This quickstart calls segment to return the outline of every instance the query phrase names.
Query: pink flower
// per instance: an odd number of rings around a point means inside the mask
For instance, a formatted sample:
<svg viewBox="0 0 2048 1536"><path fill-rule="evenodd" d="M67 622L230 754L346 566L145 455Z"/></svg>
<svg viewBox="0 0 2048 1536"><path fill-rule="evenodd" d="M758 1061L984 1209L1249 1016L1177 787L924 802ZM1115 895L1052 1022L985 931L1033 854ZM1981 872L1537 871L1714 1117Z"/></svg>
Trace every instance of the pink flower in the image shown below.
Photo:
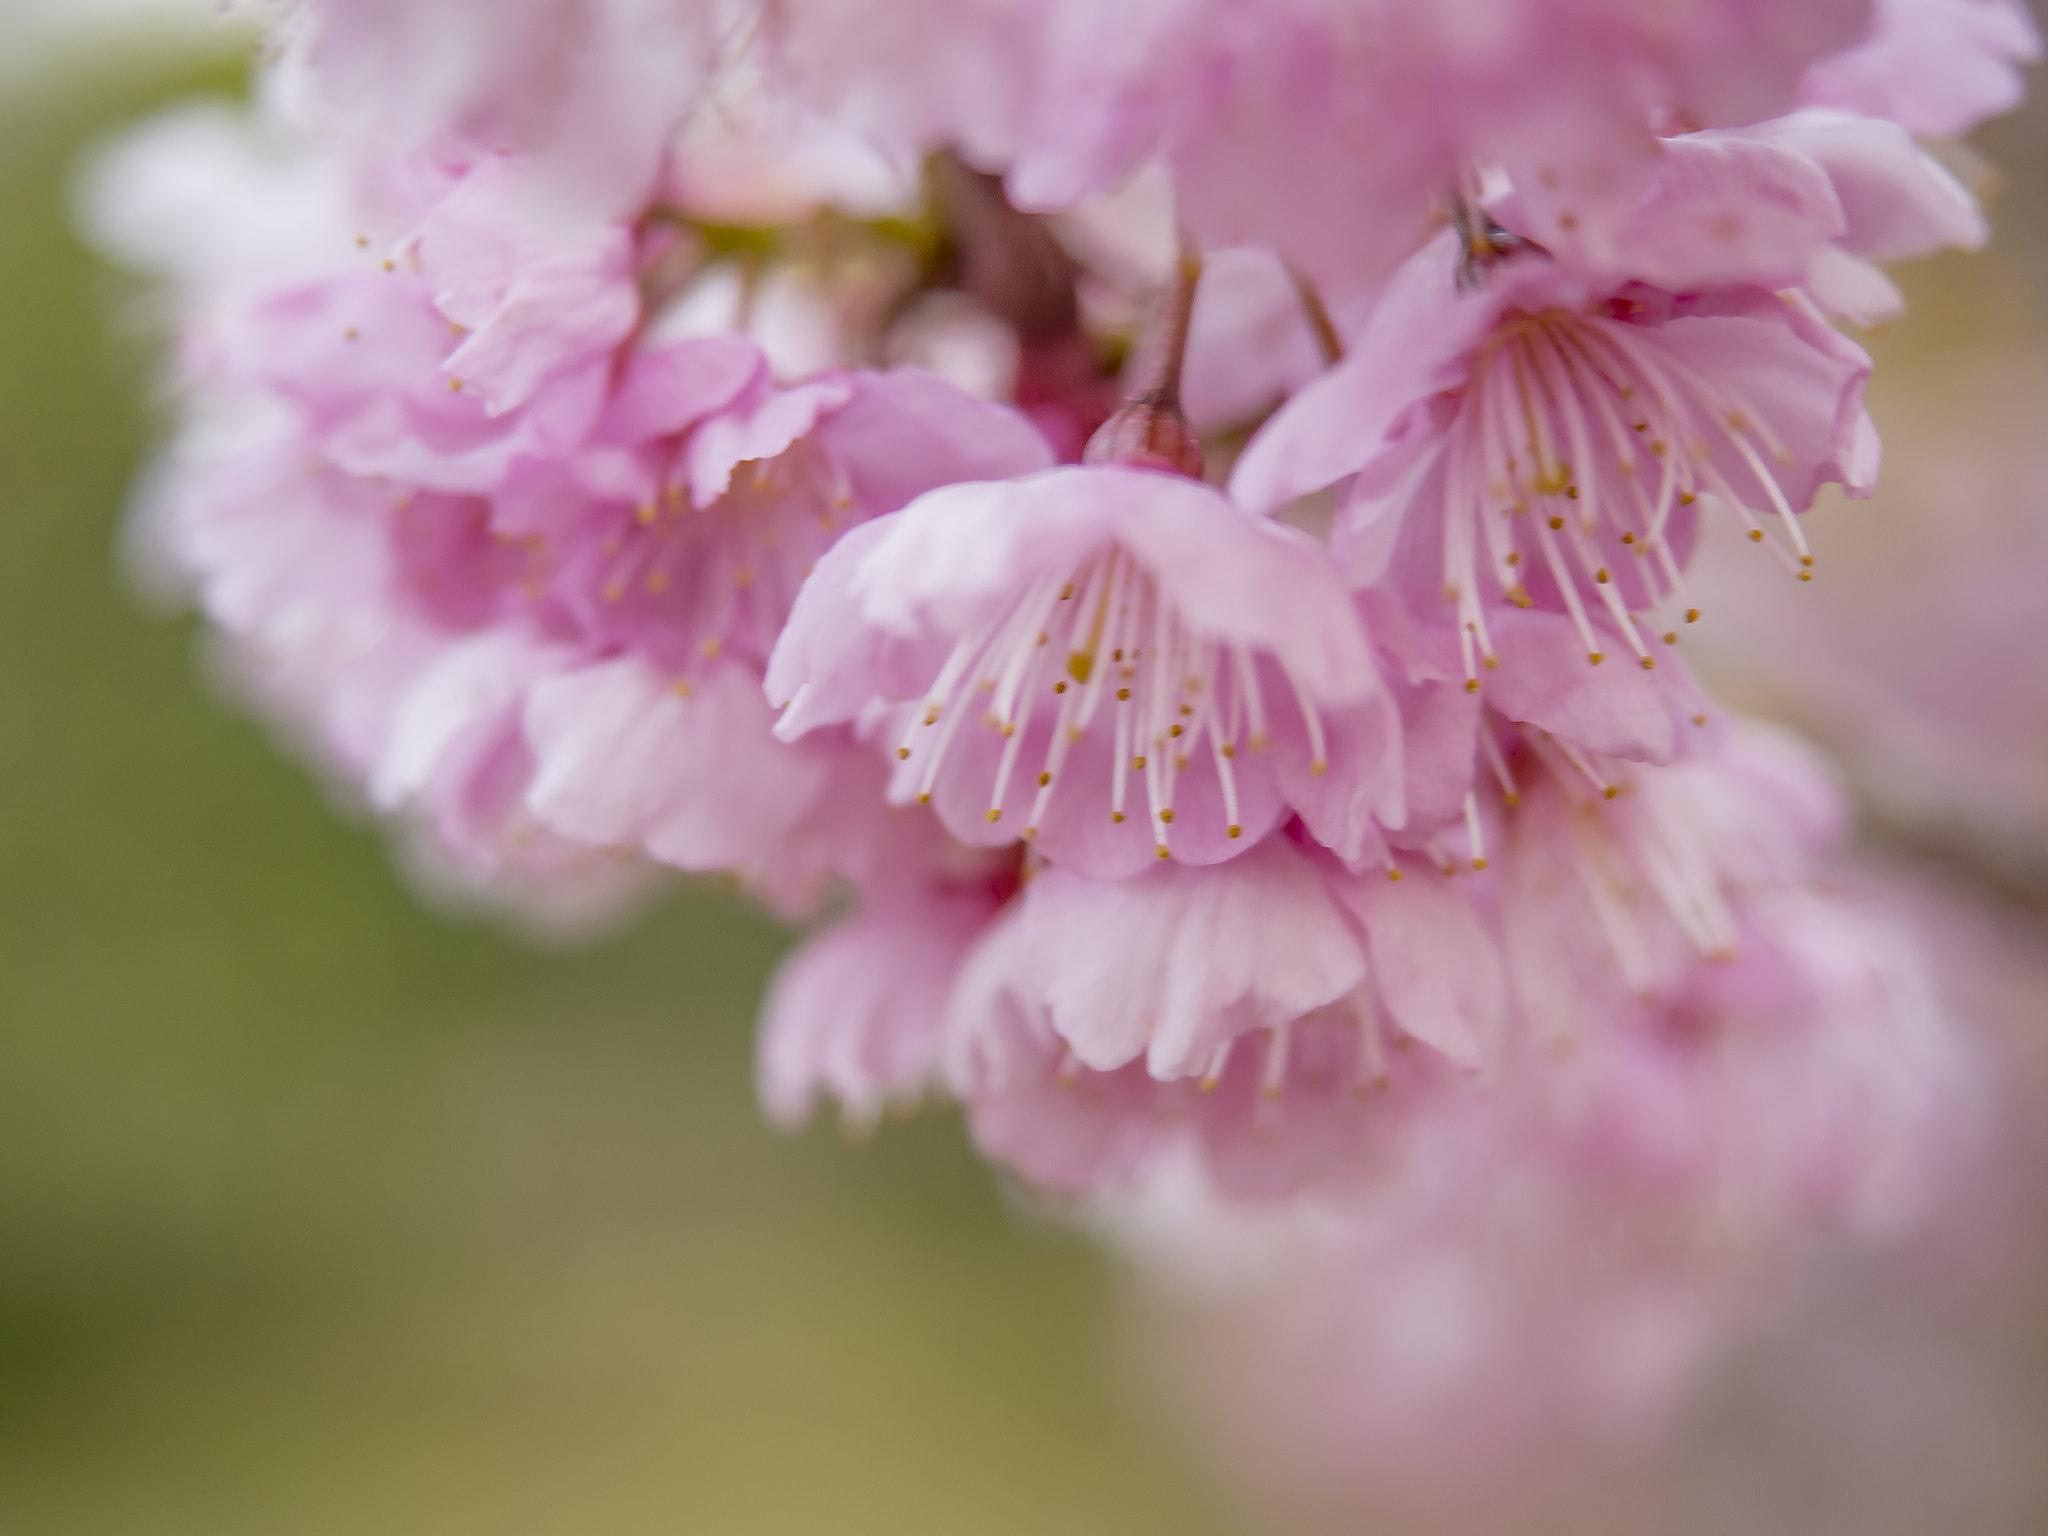
<svg viewBox="0 0 2048 1536"><path fill-rule="evenodd" d="M632 244L555 231L536 244L503 186L484 171L463 181L430 218L419 272L327 227L328 259L284 264L274 285L236 269L232 282L196 262L184 363L194 407L185 465L168 484L162 519L220 626L260 650L264 692L315 736L345 775L366 779L387 812L432 826L442 849L474 873L560 870L578 859L616 867L632 849L685 869L738 868L779 906L802 906L830 872L857 876L893 859L882 769L842 731L792 748L772 740L759 676L799 583L838 531L949 479L1028 472L1050 463L1044 444L1017 415L914 372L833 374L778 387L753 344L734 336L638 346ZM227 206L261 191L235 166L212 194ZM465 360L492 382L489 390L454 371ZM451 327L450 307L478 328Z"/></svg>
<svg viewBox="0 0 2048 1536"><path fill-rule="evenodd" d="M1537 239L1566 267L1621 283L1632 281L1682 294L1740 286L1804 287L1824 308L1862 320L1868 303L1856 288L1883 280L1873 272L1852 283L1853 269L1925 255L1947 246L1978 247L1988 233L1973 196L1893 122L1834 111L1809 109L1741 128L1690 133L1659 141L1649 173L1628 197L1585 200L1539 182L1515 185L1491 210L1521 235ZM1857 302L1831 303L1839 292Z"/></svg>
<svg viewBox="0 0 2048 1536"><path fill-rule="evenodd" d="M1198 1160L1156 1161L1101 1204L1098 1228L1134 1257L1150 1286L1167 1381L1230 1468L1267 1496L1350 1508L1367 1501L1486 1520L1556 1492L1553 1476L1577 1458L1655 1449L1701 1386L1706 1363L1764 1310L1821 1240L1893 1237L1922 1212L1980 1095L1969 1049L1929 994L1910 939L1883 910L1837 897L1782 893L1754 907L1739 959L1695 965L1691 981L1636 1008L1626 1030L1593 1033L1572 1056L1528 1061L1485 1094L1441 1096L1403 1127L1404 1156L1379 1159L1368 1178L1285 1202L1243 1203Z"/></svg>
<svg viewBox="0 0 2048 1536"><path fill-rule="evenodd" d="M1822 765L1796 739L1748 725L1717 755L1664 767L1647 767L1564 750L1552 736L1528 732L1503 757L1500 922L1521 1009L1536 1040L1549 1048L1598 1048L1585 1039L1591 1024L1626 1033L1640 1009L1657 1009L1700 985L1701 964L1734 958L1757 923L1754 905L1802 887L1841 837L1847 817L1838 790Z"/></svg>
<svg viewBox="0 0 2048 1536"><path fill-rule="evenodd" d="M1389 580L1417 614L1435 608L1458 637L1469 687L1498 654L1493 636L1503 604L1566 613L1595 665L1618 637L1645 669L1655 668L1655 639L1689 610L1682 574L1699 503L1741 520L1758 543L1777 525L1780 556L1797 571L1806 549L1796 519L1824 482L1865 493L1876 468L1876 439L1861 405L1869 360L1799 301L1750 284L1680 295L1617 279L1595 280L1534 254L1498 262L1476 292L1458 292L1458 238L1448 234L1419 253L1392 285L1350 359L1299 394L1258 436L1235 468L1233 493L1258 509L1348 477L1334 540L1355 584Z"/></svg>
<svg viewBox="0 0 2048 1536"><path fill-rule="evenodd" d="M315 0L300 6L285 27L282 71L295 111L370 160L409 155L440 162L515 153L528 191L555 207L612 217L633 211L653 181L672 136L707 83L733 18L711 7L656 0L430 0Z"/></svg>
<svg viewBox="0 0 2048 1536"><path fill-rule="evenodd" d="M1748 129L1747 137L1807 160L1826 174L1844 215L1840 240L1820 247L1809 258L1803 286L1825 311L1868 327L1894 317L1905 308L1901 297L1876 264L1919 258L1944 248L1980 249L1990 231L1974 197L1895 123L1820 109L1809 109Z"/></svg>
<svg viewBox="0 0 2048 1536"><path fill-rule="evenodd" d="M1807 70L1798 89L1802 104L1840 108L1895 121L1917 136L1954 137L2018 105L2025 87L2019 66L2040 57L2039 31L2021 0L1875 0L1876 24L1861 44L1819 60Z"/></svg>
<svg viewBox="0 0 2048 1536"><path fill-rule="evenodd" d="M1039 873L966 962L951 1007L948 1075L983 1151L1051 1188L1084 1189L1129 1179L1191 1133L1218 1179L1240 1195L1272 1197L1318 1179L1355 1177L1375 1146L1461 1067L1475 1067L1497 1048L1503 998L1499 965L1479 914L1439 875L1420 864L1390 880L1383 870L1354 876L1281 835L1224 866L1162 866L1122 881L1092 881L1056 868ZM1432 1062L1389 1065L1412 1041L1430 1045Z"/></svg>
<svg viewBox="0 0 2048 1536"><path fill-rule="evenodd" d="M758 1080L763 1104L773 1122L789 1127L805 1121L820 1095L836 1099L850 1124L870 1126L888 1104L914 1103L937 1076L949 999L963 962L1015 884L1015 874L999 856L962 857L951 879L885 886L856 913L806 939L778 968L763 1007L758 1046Z"/></svg>
<svg viewBox="0 0 2048 1536"><path fill-rule="evenodd" d="M1134 10L1073 4L1047 8L1042 76L1008 176L1022 205L1053 208L1122 182L1141 162L1158 157L1173 169L1183 217L1207 245L1268 244L1322 278L1386 271L1413 247L1436 201L1478 164L1501 164L1517 182L1555 184L1581 197L1621 197L1648 169L1652 125L1662 117L1708 127L1753 122L1788 108L1799 72L1815 58L1858 39L1869 9L1859 0L1772 6L1753 3L1697 5L1654 12L1601 0L1567 3L1384 4L1365 9L1308 0L1276 7L1237 0L1186 0Z"/></svg>
<svg viewBox="0 0 2048 1536"><path fill-rule="evenodd" d="M937 491L841 542L805 586L767 672L770 698L788 703L777 733L792 740L821 725L860 719L897 757L894 798L930 800L954 837L984 847L1026 838L1047 859L1097 879L1127 875L1171 854L1196 865L1227 859L1258 842L1290 806L1312 815L1364 806L1384 825L1405 820L1399 771L1400 725L1350 605L1319 547L1292 530L1245 514L1211 488L1174 474L1102 464Z"/></svg>

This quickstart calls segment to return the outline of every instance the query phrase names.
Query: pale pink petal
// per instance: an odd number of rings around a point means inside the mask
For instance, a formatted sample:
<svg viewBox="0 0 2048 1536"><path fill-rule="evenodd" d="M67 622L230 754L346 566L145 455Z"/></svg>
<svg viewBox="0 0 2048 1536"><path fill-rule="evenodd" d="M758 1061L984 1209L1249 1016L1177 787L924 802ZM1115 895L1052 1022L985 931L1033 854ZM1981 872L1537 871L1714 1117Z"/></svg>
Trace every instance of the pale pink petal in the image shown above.
<svg viewBox="0 0 2048 1536"><path fill-rule="evenodd" d="M1338 884L1338 893L1363 925L1368 940L1373 984L1399 1028L1463 1067L1477 1068L1498 1055L1505 1008L1505 989L1496 947L1478 914L1454 880L1411 866L1398 881L1370 872Z"/></svg>
<svg viewBox="0 0 2048 1536"><path fill-rule="evenodd" d="M978 893L933 892L872 905L808 938L779 966L764 1002L758 1044L757 1073L761 1098L771 1120L786 1127L802 1123L820 1096L837 1099L856 1120L871 1120L885 1103L917 1098L935 1071L944 1032L948 997L968 949L990 919L993 902Z"/></svg>
<svg viewBox="0 0 2048 1536"><path fill-rule="evenodd" d="M1271 1027L1342 997L1364 978L1364 958L1359 940L1337 908L1316 868L1283 839L1268 838L1250 853L1212 869L1165 866L1123 882L1092 882L1054 868L1038 875L1025 890L1024 912L1026 953L1055 1028L1084 1064L1111 1071L1142 1055L1155 1079L1185 1078L1201 1071L1220 1045L1242 1030Z"/></svg>
<svg viewBox="0 0 2048 1536"><path fill-rule="evenodd" d="M538 764L528 801L536 817L566 834L594 844L644 845L654 857L686 869L711 870L741 865L767 851L801 818L825 783L827 758L775 742L769 735L771 717L748 670L730 663L705 670L692 680L688 697L679 693L672 679L636 657L623 657L551 678L531 690L525 725Z"/></svg>
<svg viewBox="0 0 2048 1536"><path fill-rule="evenodd" d="M1814 63L1800 81L1801 104L1839 108L1896 121L1913 134L1940 138L1963 135L1983 120L2017 107L2026 88L2019 66L2038 59L2041 48L2038 27L2021 0L1875 0L1876 24L1865 42Z"/></svg>

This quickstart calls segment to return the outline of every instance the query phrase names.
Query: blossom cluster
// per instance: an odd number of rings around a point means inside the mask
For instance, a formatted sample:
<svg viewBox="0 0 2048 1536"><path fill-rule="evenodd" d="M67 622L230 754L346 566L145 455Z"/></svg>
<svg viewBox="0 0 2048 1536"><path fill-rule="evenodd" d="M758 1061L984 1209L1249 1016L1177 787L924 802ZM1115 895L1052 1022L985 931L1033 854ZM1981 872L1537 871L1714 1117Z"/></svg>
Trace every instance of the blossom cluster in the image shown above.
<svg viewBox="0 0 2048 1536"><path fill-rule="evenodd" d="M2015 103L2034 32L2009 0L780 0L307 0L281 20L256 109L188 108L103 155L88 210L101 243L159 278L177 338L178 432L145 495L138 537L190 580L235 678L444 879L521 912L588 917L671 871L726 872L784 916L831 915L787 960L766 999L758 1062L768 1113L796 1124L829 1098L857 1123L931 1093L958 1101L978 1148L1032 1187L1081 1202L1167 1272L1226 1276L1302 1348L1265 1350L1288 1423L1340 1461L1381 1426L1544 1420L1562 1404L1639 1405L1675 1383L1739 1277L1808 1232L1896 1225L1924 1199L1974 1102L1971 1045L1930 997L1892 920L1828 880L1846 815L1830 773L1797 741L1724 716L1687 671L1688 560L1705 519L1738 527L1796 597L1815 572L1800 520L1826 487L1864 496L1879 471L1865 353L1845 334L1900 309L1882 264L1986 239L1977 199L1928 147Z"/></svg>

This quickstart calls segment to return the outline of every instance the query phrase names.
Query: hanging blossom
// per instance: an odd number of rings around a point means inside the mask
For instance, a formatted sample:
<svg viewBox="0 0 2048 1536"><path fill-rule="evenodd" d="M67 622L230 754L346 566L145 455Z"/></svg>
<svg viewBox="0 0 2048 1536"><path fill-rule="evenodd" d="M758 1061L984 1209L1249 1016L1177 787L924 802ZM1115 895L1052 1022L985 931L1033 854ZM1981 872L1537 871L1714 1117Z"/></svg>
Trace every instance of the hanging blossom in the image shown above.
<svg viewBox="0 0 2048 1536"><path fill-rule="evenodd" d="M1352 874L1289 838L1274 836L1246 857L1212 868L1165 867L1118 883L1093 882L1057 869L1040 873L964 964L951 1001L945 1067L981 1150L1049 1189L1077 1191L1128 1181L1192 1131L1220 1185L1247 1198L1273 1198L1318 1180L1362 1179L1384 1158L1404 1156L1406 1128L1497 1048L1503 998L1499 966L1479 918L1442 874L1419 862L1405 871Z"/></svg>
<svg viewBox="0 0 2048 1536"><path fill-rule="evenodd" d="M1504 607L1536 608L1568 614L1594 666L1615 651L1648 671L1696 613L1682 575L1701 509L1734 519L1804 580L1812 562L1798 518L1827 482L1867 495L1879 450L1861 398L1870 363L1794 285L1860 251L1889 256L1982 237L1967 196L1888 124L1791 120L1761 135L1695 136L1667 144L1664 168L1618 227L1552 252L1510 233L1477 203L1402 270L1348 360L1297 395L1257 438L1235 468L1233 494L1259 509L1344 481L1336 544L1353 582L1397 592L1415 614L1445 613L1457 635L1469 689L1501 658L1494 639ZM1519 204L1509 195L1499 210L1510 223Z"/></svg>
<svg viewBox="0 0 2048 1536"><path fill-rule="evenodd" d="M1383 687L1355 611L1320 545L1290 528L1246 514L1198 478L1202 458L1178 398L1198 263L1183 270L1158 385L1094 435L1084 464L1014 481L948 486L841 542L807 585L767 671L768 694L785 706L777 734L798 740L819 726L855 721L894 751L893 798L933 804L952 835L969 844L1029 843L1035 855L1096 879L1116 879L1173 856L1198 865L1223 861L1255 846L1290 811L1307 817L1356 859L1381 827L1405 824L1400 711Z"/></svg>
<svg viewBox="0 0 2048 1536"><path fill-rule="evenodd" d="M1403 1125L1403 1156L1379 1160L1371 1178L1285 1200L1248 1202L1185 1144L1098 1198L1097 1230L1139 1266L1152 1313L1172 1322L1157 1335L1160 1382L1235 1473L1284 1506L1393 1503L1496 1520L1556 1493L1555 1474L1587 1456L1657 1443L1701 1395L1714 1361L1770 1311L1787 1261L1831 1239L1882 1240L1913 1220L1971 1150L1961 1129L1983 1110L1975 1060L1932 994L1911 935L1881 907L1841 896L1798 892L1769 902L1738 958L1703 966L1693 986L1645 1003L1604 1047L1546 1061L1480 1095L1445 1096Z"/></svg>
<svg viewBox="0 0 2048 1536"><path fill-rule="evenodd" d="M1201 864L1229 858L1259 842L1289 807L1344 816L1358 800L1387 822L1404 820L1399 774L1400 729L1351 606L1320 550L1292 530L1248 516L1201 483L1159 472L1107 465L1057 470L1030 480L942 489L836 548L804 592L767 677L771 695L789 701L778 733L794 740L818 725L864 717L896 762L895 798L931 802L956 838L979 845L1025 839L1045 858L1108 879L1171 856Z"/></svg>
<svg viewBox="0 0 2048 1536"><path fill-rule="evenodd" d="M346 215L322 209L328 265L252 291L196 274L186 380L206 406L157 507L163 530L224 629L243 640L270 701L307 725L323 753L389 811L421 817L478 879L533 868L541 881L572 851L637 850L684 869L745 868L778 901L806 901L821 877L920 846L915 834L887 853L880 773L850 740L776 744L758 680L798 585L840 531L946 480L1045 467L1044 443L1015 415L915 371L830 373L784 387L746 337L641 338L633 267L585 260L592 243L630 253L633 243L549 227L571 254L541 265L555 286L489 296L496 270L474 243L523 229L514 189L478 172L428 218L416 260L381 256L366 240L334 238ZM226 436L213 423L237 417L249 423Z"/></svg>
<svg viewBox="0 0 2048 1536"><path fill-rule="evenodd" d="M1788 1141L1751 1134L1742 1177L1785 1181L1773 1210L1807 1200L1871 1222L1904 1219L1925 1184L1920 1149L1964 1090L1968 1056L1942 1013L1915 1005L1890 1035L1853 1036L1846 1002L1811 1046L1761 1044L1825 1000L1834 971L1787 936L1844 932L1858 954L1858 916L1840 916L1812 883L1844 827L1834 786L1795 743L1750 729L1720 752L1663 768L1604 757L1490 713L1483 728L1496 776L1478 803L1499 875L1479 878L1406 854L1387 869L1349 872L1301 836L1275 837L1220 867L1170 865L1111 882L1045 868L1022 885L954 887L931 906L885 903L801 950L773 997L762 1048L769 1102L801 1115L819 1090L841 1093L855 1112L940 1087L962 1100L978 1147L1047 1190L1130 1189L1190 1150L1219 1194L1254 1201L1373 1184L1421 1153L1438 1118L1488 1117L1495 1098L1634 1160L1646 1179L1720 1146L1721 1066L1696 1021L1725 1009L1735 1049L1800 1061L1770 1122Z"/></svg>
<svg viewBox="0 0 2048 1536"><path fill-rule="evenodd" d="M1239 1168L1170 1116L1152 1126L1149 1154L1094 1185L1101 1231L1135 1258L1177 1320L1169 1381L1262 1483L1295 1497L1461 1499L1475 1454L1500 1474L1493 1491L1518 1500L1568 1451L1651 1438L1692 1398L1714 1353L1770 1302L1770 1275L1815 1239L1886 1237L1916 1218L1966 1158L1985 1089L1969 1044L1932 990L1910 939L1882 905L1815 886L1814 872L1839 835L1842 808L1809 755L1785 738L1745 731L1721 762L1619 773L1613 800L1532 737L1514 752L1519 788L1495 803L1507 831L1506 880L1483 897L1507 989L1503 1063L1478 1088L1418 1078L1414 1055L1393 1057L1393 1087L1373 1095L1379 1138L1285 1200L1251 1199ZM1421 1087L1422 1111L1400 1096Z"/></svg>

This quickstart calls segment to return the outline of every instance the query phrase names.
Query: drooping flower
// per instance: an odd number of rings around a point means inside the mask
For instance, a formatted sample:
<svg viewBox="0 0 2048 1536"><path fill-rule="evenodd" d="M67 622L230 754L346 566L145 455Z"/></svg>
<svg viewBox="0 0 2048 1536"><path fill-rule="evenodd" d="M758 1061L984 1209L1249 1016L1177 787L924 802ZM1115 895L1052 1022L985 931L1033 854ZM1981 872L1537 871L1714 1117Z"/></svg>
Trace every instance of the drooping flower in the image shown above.
<svg viewBox="0 0 2048 1536"><path fill-rule="evenodd" d="M1419 862L1391 880L1385 870L1356 875L1278 834L1242 857L1212 868L1166 865L1120 881L1093 881L1056 868L1041 872L980 940L963 968L950 1007L946 1071L981 1149L1040 1185L1069 1192L1123 1183L1190 1137L1225 1188L1249 1197L1283 1196L1312 1181L1364 1177L1407 1118L1496 1044L1502 996L1498 963L1478 917L1440 875ZM1416 1042L1429 1046L1396 1071L1391 1063Z"/></svg>
<svg viewBox="0 0 2048 1536"><path fill-rule="evenodd" d="M962 964L1017 885L1016 859L956 850L905 864L918 872L910 878L871 880L860 910L807 938L778 968L762 1007L756 1077L768 1117L785 1127L802 1123L822 1096L836 1099L846 1120L855 1126L871 1124L888 1105L912 1103L937 1084L949 1002Z"/></svg>
<svg viewBox="0 0 2048 1536"><path fill-rule="evenodd" d="M930 801L955 837L982 846L1027 839L1044 858L1099 879L1127 875L1169 855L1198 864L1227 859L1257 843L1291 806L1307 815L1364 805L1384 825L1403 823L1399 722L1352 608L1320 548L1293 530L1244 513L1212 488L1178 474L1106 463L936 491L847 538L823 560L799 599L767 673L770 697L787 705L777 733L792 740L819 726L860 719L897 759L895 799Z"/></svg>
<svg viewBox="0 0 2048 1536"><path fill-rule="evenodd" d="M1132 1255L1168 1311L1175 1384L1256 1484L1339 1500L1415 1497L1441 1512L1479 1454L1517 1491L1538 1485L1563 1456L1656 1442L1702 1379L1702 1365L1775 1295L1775 1281L1815 1242L1896 1237L1923 1216L1969 1140L1984 1097L1973 1045L1933 992L1910 927L1878 902L1818 888L1813 878L1840 831L1841 805L1802 748L1775 735L1742 734L1719 762L1619 769L1604 787L1538 735L1515 749L1516 789L1495 799L1500 872L1475 881L1508 987L1499 1061L1482 1086L1443 1084L1345 1163L1350 1179L1298 1178L1293 1199L1256 1199L1199 1140L1161 1137L1096 1190L1105 1234Z"/></svg>
<svg viewBox="0 0 2048 1536"><path fill-rule="evenodd" d="M1138 1265L1165 1383L1228 1469L1267 1497L1343 1510L1408 1505L1488 1524L1558 1493L1554 1478L1593 1457L1593 1471L1662 1445L1709 1380L1708 1367L1778 1299L1780 1278L1825 1244L1896 1239L1924 1215L1982 1098L1969 1049L1932 994L1911 937L1881 907L1808 892L1767 904L1738 959L1699 967L1693 984L1644 1008L1608 1043L1504 1078L1486 1095L1443 1095L1403 1126L1403 1156L1379 1159L1372 1178L1275 1202L1237 1199L1198 1158L1155 1160L1138 1179L1109 1186L1098 1228Z"/></svg>
<svg viewBox="0 0 2048 1536"><path fill-rule="evenodd" d="M1589 278L1536 253L1499 261L1476 290L1460 291L1460 237L1448 233L1411 261L1347 361L1299 394L1256 439L1235 470L1234 494L1262 509L1323 485L1348 480L1335 538L1352 580L1363 586L1386 576L1418 615L1439 604L1461 644L1469 687L1495 656L1494 617L1505 604L1567 613L1595 665L1607 656L1596 614L1645 669L1655 668L1658 640L1691 614L1682 572L1700 505L1739 519L1760 544L1777 528L1780 558L1803 573L1806 549L1796 516L1829 481L1862 494L1875 472L1877 443L1861 404L1868 357L1826 325L1801 298L1754 284L1677 294L1624 280Z"/></svg>
<svg viewBox="0 0 2048 1536"><path fill-rule="evenodd" d="M264 649L265 697L288 705L345 776L367 781L388 811L416 813L460 843L480 875L530 864L529 849L639 850L684 869L742 867L782 904L801 905L827 871L853 873L889 856L881 772L845 734L790 747L774 742L758 678L799 583L837 532L948 480L1043 469L1050 455L1017 415L913 371L829 373L789 387L775 382L753 343L733 335L669 342L641 339L630 240L593 268L583 247L515 266L526 274L495 299L499 261L531 253L517 222L478 215L459 226L476 245L412 266L343 235L347 219L323 208L328 262L287 264L273 282L194 272L184 362L193 426L158 511L221 628ZM491 190L474 177L450 195L446 208ZM449 304L479 329L452 324Z"/></svg>

